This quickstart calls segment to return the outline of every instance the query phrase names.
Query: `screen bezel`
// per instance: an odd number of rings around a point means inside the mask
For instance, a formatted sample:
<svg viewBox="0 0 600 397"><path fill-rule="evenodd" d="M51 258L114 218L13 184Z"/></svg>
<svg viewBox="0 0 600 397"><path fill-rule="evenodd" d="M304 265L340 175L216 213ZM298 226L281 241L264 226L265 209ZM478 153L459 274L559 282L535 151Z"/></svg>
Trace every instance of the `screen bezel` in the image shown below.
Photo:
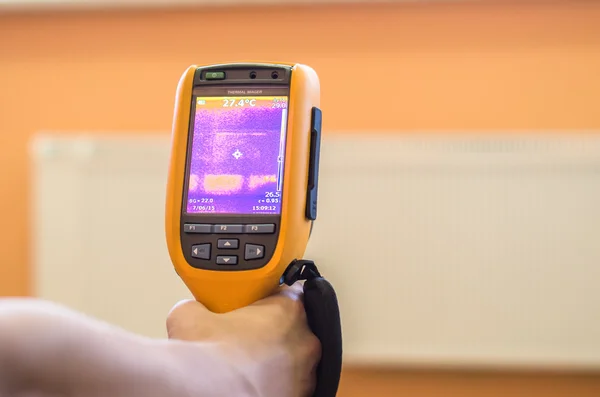
<svg viewBox="0 0 600 397"><path fill-rule="evenodd" d="M286 184L284 179L280 215L265 214L187 213L187 185L189 178L193 133L196 102L194 98L198 92L202 96L214 89L228 87L232 89L247 87L254 89L260 86L286 88L288 98L288 118L287 123L284 168L284 176L289 163L290 137L294 132L290 130L291 110L294 106L291 90L291 82L292 66L277 64L228 64L195 68L192 91L189 96L190 111L188 122L183 181L181 193L179 224L181 249L185 259L190 266L199 269L217 271L247 271L261 268L268 264L274 254L279 240L282 218L285 214L286 202ZM219 255L238 255L242 258L243 252L239 250L233 252L218 248L218 239L229 239L238 239L240 249L247 244L258 244L264 246L265 256L260 260L241 260L236 266L225 266L216 264L214 258ZM225 225L272 224L276 226L274 233L262 234L235 233L223 234L211 232L205 233L189 233L184 230L187 223L215 226ZM209 260L192 257L192 247L196 244L209 244L212 248ZM206 74L212 71L225 72L225 78L220 80L206 80Z"/></svg>

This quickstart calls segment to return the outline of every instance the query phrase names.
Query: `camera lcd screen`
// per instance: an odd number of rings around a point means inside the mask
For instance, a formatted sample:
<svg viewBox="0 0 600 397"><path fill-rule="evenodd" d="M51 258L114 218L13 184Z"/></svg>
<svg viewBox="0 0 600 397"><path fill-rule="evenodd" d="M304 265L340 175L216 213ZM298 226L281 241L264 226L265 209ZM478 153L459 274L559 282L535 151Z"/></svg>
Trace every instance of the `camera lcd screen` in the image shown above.
<svg viewBox="0 0 600 397"><path fill-rule="evenodd" d="M186 213L191 214L280 214L283 183L288 112L288 95L273 95L267 96L263 94L258 96L246 95L194 96L193 117L193 127L191 145L188 155L188 175L186 190Z"/></svg>

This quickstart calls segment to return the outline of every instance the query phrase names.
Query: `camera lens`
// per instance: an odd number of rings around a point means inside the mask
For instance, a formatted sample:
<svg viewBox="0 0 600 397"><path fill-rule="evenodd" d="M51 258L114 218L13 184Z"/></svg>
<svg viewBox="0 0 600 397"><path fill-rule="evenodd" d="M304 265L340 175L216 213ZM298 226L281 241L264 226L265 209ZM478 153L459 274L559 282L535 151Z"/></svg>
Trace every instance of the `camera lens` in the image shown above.
<svg viewBox="0 0 600 397"><path fill-rule="evenodd" d="M273 71L271 74L272 79L276 79L280 76L279 75L277 71Z"/></svg>
<svg viewBox="0 0 600 397"><path fill-rule="evenodd" d="M255 79L257 76L256 72L252 71L249 76L251 79Z"/></svg>

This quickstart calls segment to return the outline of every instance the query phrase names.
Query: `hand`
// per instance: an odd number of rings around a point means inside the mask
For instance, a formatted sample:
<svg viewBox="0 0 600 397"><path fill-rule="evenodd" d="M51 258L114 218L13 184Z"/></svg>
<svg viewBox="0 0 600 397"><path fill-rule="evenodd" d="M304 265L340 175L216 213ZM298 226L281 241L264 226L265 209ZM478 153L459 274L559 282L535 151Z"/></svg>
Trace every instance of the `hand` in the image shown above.
<svg viewBox="0 0 600 397"><path fill-rule="evenodd" d="M247 307L225 314L213 314L197 301L183 301L176 305L169 314L167 321L168 338L189 341L215 342L224 348L223 354L231 354L235 370L245 376L258 397L309 397L314 389L316 378L316 368L321 355L320 343L308 327L302 299L302 286L297 284L291 287L286 287L276 294Z"/></svg>

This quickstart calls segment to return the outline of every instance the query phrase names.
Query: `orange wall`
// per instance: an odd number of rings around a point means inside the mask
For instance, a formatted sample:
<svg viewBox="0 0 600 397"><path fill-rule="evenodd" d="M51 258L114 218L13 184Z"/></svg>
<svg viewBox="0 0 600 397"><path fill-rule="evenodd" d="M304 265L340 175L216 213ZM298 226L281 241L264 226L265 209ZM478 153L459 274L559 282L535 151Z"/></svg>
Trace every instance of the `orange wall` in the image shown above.
<svg viewBox="0 0 600 397"><path fill-rule="evenodd" d="M357 368L353 369L345 369L341 381L338 397L596 397L600 396L600 376L596 374L523 373L504 373L498 372L482 373L462 371L406 371Z"/></svg>

